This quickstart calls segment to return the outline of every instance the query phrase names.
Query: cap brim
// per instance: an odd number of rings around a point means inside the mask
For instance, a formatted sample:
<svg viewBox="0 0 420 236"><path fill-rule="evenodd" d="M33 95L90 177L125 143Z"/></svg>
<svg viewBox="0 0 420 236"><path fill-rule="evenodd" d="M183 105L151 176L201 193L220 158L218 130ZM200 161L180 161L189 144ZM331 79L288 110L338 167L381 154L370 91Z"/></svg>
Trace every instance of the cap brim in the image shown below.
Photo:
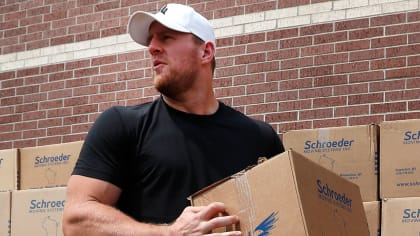
<svg viewBox="0 0 420 236"><path fill-rule="evenodd" d="M152 22L157 21L166 27L181 32L190 32L190 31L181 26L176 24L173 22L167 20L163 17L159 17L159 13L157 14L153 14L146 12L142 11L138 11L133 14L130 18L128 24L128 32L132 39L139 44L144 46L148 46L149 30L150 26Z"/></svg>

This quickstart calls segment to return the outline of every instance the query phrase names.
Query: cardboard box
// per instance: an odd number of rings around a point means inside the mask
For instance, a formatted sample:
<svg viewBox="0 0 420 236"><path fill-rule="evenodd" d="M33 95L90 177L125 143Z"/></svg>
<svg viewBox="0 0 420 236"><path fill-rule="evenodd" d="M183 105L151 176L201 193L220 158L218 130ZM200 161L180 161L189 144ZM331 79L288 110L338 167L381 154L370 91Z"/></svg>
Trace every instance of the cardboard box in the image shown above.
<svg viewBox="0 0 420 236"><path fill-rule="evenodd" d="M374 201L370 202L363 202L363 204L365 211L369 228L370 234L370 236L379 236L381 232L380 231L380 222L381 210L380 212L381 206L381 202L379 201Z"/></svg>
<svg viewBox="0 0 420 236"><path fill-rule="evenodd" d="M388 121L380 124L380 195L382 199L387 198L414 197L420 196L420 119L414 120Z"/></svg>
<svg viewBox="0 0 420 236"><path fill-rule="evenodd" d="M11 207L11 192L7 191L3 191L5 192L0 192L0 235L9 236L10 236L10 227Z"/></svg>
<svg viewBox="0 0 420 236"><path fill-rule="evenodd" d="M26 236L31 235L42 236L46 235L62 236L62 219L65 202L66 191L66 187L58 187L56 188L33 189L27 190L21 190L13 191L12 196L11 230L11 236Z"/></svg>
<svg viewBox="0 0 420 236"><path fill-rule="evenodd" d="M69 178L72 172L76 162L79 156L83 141L79 141L75 142L26 148L20 149L20 189L26 189L50 187L66 186Z"/></svg>
<svg viewBox="0 0 420 236"><path fill-rule="evenodd" d="M420 235L420 197L409 197L405 198L391 198L382 200L382 215L381 236L394 236L398 235L405 236L416 236Z"/></svg>
<svg viewBox="0 0 420 236"><path fill-rule="evenodd" d="M379 183L378 170L378 125L359 125L361 126L339 127L299 130L295 130L284 133L283 138L284 145L288 149L292 149L304 155L341 176L357 184L360 188L363 202L378 201L378 187Z"/></svg>
<svg viewBox="0 0 420 236"><path fill-rule="evenodd" d="M18 188L18 150L16 149L8 149L6 150L0 150L0 191L17 190Z"/></svg>
<svg viewBox="0 0 420 236"><path fill-rule="evenodd" d="M224 231L232 229L240 229L244 235L309 236L326 236L349 235L365 236L369 235L368 227L359 189L357 185L339 176L296 152L289 150L270 159L258 165L212 185L190 196L191 204L195 206L206 205L214 201L225 202L227 215L238 215L240 219L240 224L218 229L218 231Z"/></svg>

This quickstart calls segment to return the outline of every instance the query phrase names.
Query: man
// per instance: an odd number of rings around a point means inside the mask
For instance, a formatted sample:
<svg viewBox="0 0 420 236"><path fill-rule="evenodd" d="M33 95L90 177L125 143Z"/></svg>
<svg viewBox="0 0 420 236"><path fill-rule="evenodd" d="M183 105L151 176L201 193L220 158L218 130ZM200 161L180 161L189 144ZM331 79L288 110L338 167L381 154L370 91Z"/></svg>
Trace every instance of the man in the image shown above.
<svg viewBox="0 0 420 236"><path fill-rule="evenodd" d="M226 216L223 203L213 203L207 206L190 207L187 197L204 187L257 163L259 157L270 157L284 151L283 145L274 130L266 123L252 119L216 100L213 92L212 81L214 68L215 42L214 32L208 21L190 7L178 4L168 4L155 14L137 12L130 18L128 28L129 34L137 43L147 46L152 60L152 67L155 87L161 94L160 98L152 102L129 107L113 107L103 112L88 133L78 161L68 184L67 200L63 220L64 235L148 235L204 235L219 227L238 223L238 217L233 215ZM214 235L242 235L237 230Z"/></svg>

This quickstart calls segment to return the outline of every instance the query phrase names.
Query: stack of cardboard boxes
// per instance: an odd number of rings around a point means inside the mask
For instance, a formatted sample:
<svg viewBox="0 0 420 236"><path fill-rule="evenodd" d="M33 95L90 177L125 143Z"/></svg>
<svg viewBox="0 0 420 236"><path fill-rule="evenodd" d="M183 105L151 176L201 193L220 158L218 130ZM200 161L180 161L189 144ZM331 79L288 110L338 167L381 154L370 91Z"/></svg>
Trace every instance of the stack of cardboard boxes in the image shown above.
<svg viewBox="0 0 420 236"><path fill-rule="evenodd" d="M204 205L214 201L223 201L227 207L227 214L237 214L240 218L240 224L219 229L215 231L240 230L247 236L254 235L334 236L341 235L375 236L420 235L420 141L420 119L414 120L390 121L379 124L287 131L283 136L283 141L287 151L259 164L211 185L190 196L191 205ZM22 236L31 235L62 235L61 222L65 201L65 186L79 154L82 145L81 141L72 143L0 151L0 235Z"/></svg>
<svg viewBox="0 0 420 236"><path fill-rule="evenodd" d="M80 152L83 141L26 148L4 150L0 151L0 235L23 236L31 235L40 236L54 235L57 236L63 235L62 230L62 215L65 203L65 194L67 181L70 176Z"/></svg>

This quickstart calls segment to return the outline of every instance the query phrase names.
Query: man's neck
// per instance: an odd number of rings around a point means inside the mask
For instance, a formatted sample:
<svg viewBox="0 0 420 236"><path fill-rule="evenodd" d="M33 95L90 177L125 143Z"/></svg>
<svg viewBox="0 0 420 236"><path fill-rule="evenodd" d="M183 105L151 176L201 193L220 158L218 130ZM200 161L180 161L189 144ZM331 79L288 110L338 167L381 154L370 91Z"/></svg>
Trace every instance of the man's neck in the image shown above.
<svg viewBox="0 0 420 236"><path fill-rule="evenodd" d="M168 97L164 95L161 96L164 100L166 104L175 109L183 112L188 113L199 115L209 115L214 114L217 110L219 106L219 104L217 100L214 96L209 96L204 98L184 99L176 99Z"/></svg>

